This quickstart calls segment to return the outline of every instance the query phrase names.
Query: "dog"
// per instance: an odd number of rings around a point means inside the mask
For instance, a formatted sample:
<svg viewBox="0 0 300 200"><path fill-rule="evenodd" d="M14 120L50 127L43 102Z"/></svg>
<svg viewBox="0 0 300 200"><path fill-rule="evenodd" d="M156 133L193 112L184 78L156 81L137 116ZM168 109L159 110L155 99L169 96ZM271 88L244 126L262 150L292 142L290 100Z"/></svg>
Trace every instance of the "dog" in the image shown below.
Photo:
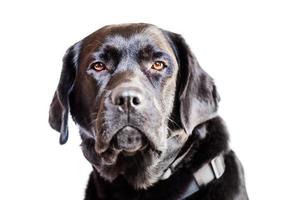
<svg viewBox="0 0 300 200"><path fill-rule="evenodd" d="M94 166L87 185L85 195L85 200L137 200L160 199L168 200L183 199L226 200L247 200L248 196L246 191L243 168L235 153L231 150L228 144L229 135L224 122L217 112L220 98L213 80L200 66L196 58L181 35L162 29L150 24L138 23L131 24L109 25L98 30L72 46L68 49L63 59L63 65L59 82L50 106L49 121L51 127L60 133L60 144L65 144L68 139L68 118L69 112L78 126L82 141L81 146L84 156Z"/></svg>

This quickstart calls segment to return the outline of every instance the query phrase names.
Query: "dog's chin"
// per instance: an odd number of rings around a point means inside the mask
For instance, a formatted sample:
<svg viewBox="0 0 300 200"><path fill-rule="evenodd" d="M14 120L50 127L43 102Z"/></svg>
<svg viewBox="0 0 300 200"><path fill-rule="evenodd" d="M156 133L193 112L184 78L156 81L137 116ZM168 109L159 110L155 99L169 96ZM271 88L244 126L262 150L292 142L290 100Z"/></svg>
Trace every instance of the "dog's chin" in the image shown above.
<svg viewBox="0 0 300 200"><path fill-rule="evenodd" d="M113 139L108 149L105 151L99 154L101 158L101 164L104 166L112 166L116 165L121 166L125 166L129 167L134 164L133 163L141 165L142 163L145 167L147 165L151 165L151 158L154 157L159 158L161 155L162 151L154 149L150 142L145 142L143 145L136 147L128 149L124 149L118 148Z"/></svg>
<svg viewBox="0 0 300 200"><path fill-rule="evenodd" d="M100 165L94 166L102 177L110 182L114 181L117 177L122 176L135 188L145 188L140 184L135 184L139 182L139 183L146 182L139 179L143 179L145 171L156 163L159 158L159 154L155 151L153 151L149 146L141 151L133 152L129 152L119 151L115 149L109 149L101 155L101 161Z"/></svg>
<svg viewBox="0 0 300 200"><path fill-rule="evenodd" d="M100 145L96 145L95 148L96 151L101 158L101 164L106 166L119 165L125 165L127 162L127 160L138 160L142 158L138 158L144 156L148 154L155 154L159 155L162 153L158 150L156 150L154 143L150 139L146 137L144 133L138 129L134 127L129 126L125 126L118 131L114 135L110 140L106 148L99 148ZM98 141L97 144L104 144L100 141ZM137 142L132 142L138 138ZM124 136L126 137L121 137Z"/></svg>
<svg viewBox="0 0 300 200"><path fill-rule="evenodd" d="M122 164L124 161L126 164L127 160L135 160L142 155L149 153L150 149L148 144L147 144L143 146L144 147L133 149L125 149L127 150L115 148L114 146L110 146L106 151L100 154L102 165L110 166L120 164Z"/></svg>
<svg viewBox="0 0 300 200"><path fill-rule="evenodd" d="M122 176L127 180L129 184L133 186L134 188L139 189L145 188L153 184L151 177L150 173L147 173L148 169L155 165L158 161L161 155L159 151L152 149L150 145L147 145L144 149L140 149L137 151L131 152L117 149L112 146L100 155L101 159L101 165L94 166L102 177L111 182L115 180L117 177Z"/></svg>
<svg viewBox="0 0 300 200"><path fill-rule="evenodd" d="M162 157L165 151L165 145L161 145L157 138L150 138L147 133L145 133L138 129L134 127L129 126L125 126L117 131L110 140L106 143L105 148L101 148L100 144L105 143L100 140L96 140L95 149L98 159L100 160L94 167L103 178L111 182L113 182L116 178L121 177L125 178L130 185L137 189L146 188L153 184L157 179L153 171L155 171L155 167L159 161ZM134 142L133 141L135 137L140 138ZM127 144L128 138L133 140ZM131 137L126 137L129 135Z"/></svg>
<svg viewBox="0 0 300 200"><path fill-rule="evenodd" d="M151 172L152 167L156 165L159 159L159 155L154 151L148 148L148 150L137 152L133 155L128 155L125 153L119 153L114 163L105 164L103 163L99 166L95 166L100 175L105 179L111 182L113 182L116 178L121 177L125 178L130 185L137 189L144 189L152 185L156 181L153 177Z"/></svg>

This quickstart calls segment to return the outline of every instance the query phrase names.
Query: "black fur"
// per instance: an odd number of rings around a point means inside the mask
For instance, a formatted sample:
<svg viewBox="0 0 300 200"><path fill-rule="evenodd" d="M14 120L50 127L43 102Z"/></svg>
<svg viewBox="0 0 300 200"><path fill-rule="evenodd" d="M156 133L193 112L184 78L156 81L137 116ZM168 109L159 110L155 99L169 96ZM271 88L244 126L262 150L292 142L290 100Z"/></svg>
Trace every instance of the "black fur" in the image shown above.
<svg viewBox="0 0 300 200"><path fill-rule="evenodd" d="M79 125L82 142L81 146L84 156L92 164L94 169L90 176L86 191L85 200L143 200L158 199L171 200L180 199L194 179L192 174L219 154L224 154L225 164L225 172L221 177L201 186L199 190L186 199L221 200L248 200L242 166L228 144L229 137L225 124L217 113L220 98L213 80L200 66L196 58L184 40L180 35L163 30L148 24L124 24L126 25L107 26L95 32L70 48L65 55L60 81L50 107L49 120L51 127L61 133L60 143L64 144L68 138L68 131L67 122L69 109L74 120ZM126 113L111 102L111 98L120 85L129 84L139 90L143 90L143 98L147 106ZM129 126L143 135L146 139L149 145L130 156L116 148L114 144L116 135L123 130L122 126ZM160 179L161 175L176 158L184 154L191 147L188 153L176 167L173 174L165 180ZM160 72L151 70L146 67L158 59L164 60L169 65ZM93 71L90 66L96 60L100 60L108 65L103 73Z"/></svg>
<svg viewBox="0 0 300 200"><path fill-rule="evenodd" d="M60 138L60 144L65 144L68 139L68 126L69 100L69 95L72 88L75 77L75 67L73 59L74 57L73 47L72 47L67 50L67 51L63 59L63 66L62 68L60 80L58 85L57 90L54 95L52 102L50 106L49 118L49 122L52 128L61 133Z"/></svg>

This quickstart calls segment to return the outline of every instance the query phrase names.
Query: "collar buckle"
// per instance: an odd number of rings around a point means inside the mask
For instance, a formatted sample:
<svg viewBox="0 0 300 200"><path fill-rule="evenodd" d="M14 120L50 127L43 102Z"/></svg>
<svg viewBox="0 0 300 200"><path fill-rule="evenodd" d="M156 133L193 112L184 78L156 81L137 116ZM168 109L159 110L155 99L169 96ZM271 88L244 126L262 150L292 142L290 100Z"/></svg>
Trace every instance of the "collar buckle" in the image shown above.
<svg viewBox="0 0 300 200"><path fill-rule="evenodd" d="M223 174L225 170L225 166L224 159L222 155L220 155L216 157L211 160L210 164L214 175L216 179L219 179Z"/></svg>

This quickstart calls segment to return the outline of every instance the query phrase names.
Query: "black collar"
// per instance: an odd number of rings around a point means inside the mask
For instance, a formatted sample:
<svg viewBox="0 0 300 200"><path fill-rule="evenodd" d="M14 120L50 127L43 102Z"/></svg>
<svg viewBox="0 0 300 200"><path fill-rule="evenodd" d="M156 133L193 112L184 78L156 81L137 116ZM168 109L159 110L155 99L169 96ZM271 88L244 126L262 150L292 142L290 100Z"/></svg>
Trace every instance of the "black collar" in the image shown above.
<svg viewBox="0 0 300 200"><path fill-rule="evenodd" d="M206 185L209 183L214 180L218 179L224 174L225 170L225 166L224 157L223 153L220 153L220 154L200 166L200 168L193 173L193 179L189 184L189 185L184 193L182 193L179 199L184 199L190 196L201 189L199 188ZM195 141L193 136L190 137L192 137L190 141L187 141L188 146L183 147L184 152L183 150L179 155L169 166L164 172L160 179L163 180L167 179L174 173L175 169L182 160L188 155L194 144L194 142L189 142L191 141Z"/></svg>

